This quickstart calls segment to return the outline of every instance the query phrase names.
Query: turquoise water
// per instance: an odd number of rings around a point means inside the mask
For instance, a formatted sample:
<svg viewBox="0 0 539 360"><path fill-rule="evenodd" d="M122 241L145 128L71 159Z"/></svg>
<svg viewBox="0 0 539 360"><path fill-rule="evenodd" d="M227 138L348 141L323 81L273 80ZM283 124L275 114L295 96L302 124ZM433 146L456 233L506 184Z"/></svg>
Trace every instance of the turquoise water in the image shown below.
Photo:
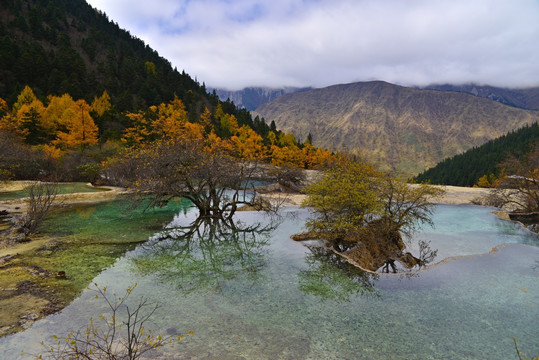
<svg viewBox="0 0 539 360"><path fill-rule="evenodd" d="M106 191L109 189L89 186L85 183L58 183L58 194L82 193L87 192L95 192ZM23 198L28 196L28 190L10 191L2 191L0 188L0 201L7 200L11 200Z"/></svg>
<svg viewBox="0 0 539 360"><path fill-rule="evenodd" d="M417 235L430 240L432 248L439 248L443 256L462 256L414 274L365 274L347 266L338 259L290 240L288 236L301 230L308 212L294 208L286 209L281 220L265 229L239 235L209 226L203 227L200 234L190 232L189 224L194 220L192 213L178 215L172 223L182 231L156 234L150 241L128 253L94 279L99 284L119 293L136 282L133 300L142 295L161 306L153 316L151 327L173 334L193 330L194 334L177 343L162 348L158 354L161 359L515 359L512 337L520 338L520 349L530 356L539 354L538 328L539 314L539 239L513 223L500 220L490 213L492 209L469 206L439 206L434 217L437 228L426 228ZM51 334L64 334L105 310L105 305L94 299L91 291L85 291L64 310L37 322L24 332L0 339L0 359L26 358L19 351L40 352L39 341L50 339ZM237 215L244 224L269 223L262 215L246 212ZM491 253L490 249L501 244L508 244Z"/></svg>

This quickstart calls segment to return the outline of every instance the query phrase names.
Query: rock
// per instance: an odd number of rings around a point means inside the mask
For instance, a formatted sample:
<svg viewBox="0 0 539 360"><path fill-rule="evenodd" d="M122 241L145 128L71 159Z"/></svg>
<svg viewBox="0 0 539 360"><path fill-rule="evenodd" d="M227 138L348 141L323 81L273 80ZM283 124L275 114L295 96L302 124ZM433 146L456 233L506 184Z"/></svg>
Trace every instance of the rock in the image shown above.
<svg viewBox="0 0 539 360"><path fill-rule="evenodd" d="M15 326L13 325L8 325L10 326L5 326L0 328L0 336L10 333Z"/></svg>
<svg viewBox="0 0 539 360"><path fill-rule="evenodd" d="M419 266L420 264L420 259L419 259L414 256L409 252L406 252L401 256L397 258L397 259L402 265L408 269L410 269L414 267L415 266Z"/></svg>
<svg viewBox="0 0 539 360"><path fill-rule="evenodd" d="M519 213L521 212L512 212L508 214L510 219L514 221L518 221L523 223L526 224L538 224L539 222L539 212Z"/></svg>
<svg viewBox="0 0 539 360"><path fill-rule="evenodd" d="M347 257L365 270L376 271L383 267L385 271L389 271L389 266L395 272L395 261L397 261L405 267L409 269L419 264L421 262L409 252L403 253L406 246L399 231L387 231L388 225L386 219L381 218L370 223L367 230L355 236L351 241L357 244L342 254Z"/></svg>

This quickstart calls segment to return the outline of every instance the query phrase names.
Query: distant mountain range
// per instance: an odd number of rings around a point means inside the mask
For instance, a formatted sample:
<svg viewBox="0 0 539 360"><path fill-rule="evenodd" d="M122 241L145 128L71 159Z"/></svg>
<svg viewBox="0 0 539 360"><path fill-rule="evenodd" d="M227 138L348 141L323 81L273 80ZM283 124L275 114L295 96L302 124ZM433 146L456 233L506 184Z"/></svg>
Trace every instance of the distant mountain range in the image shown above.
<svg viewBox="0 0 539 360"><path fill-rule="evenodd" d="M460 85L442 84L444 85L431 85L421 88L428 90L451 91L465 93L499 102L503 104L524 109L533 110L539 110L539 87L517 89L496 87L485 85L468 84ZM312 90L312 87L299 88L293 87L278 88L256 87L249 87L241 90L232 91L223 89L209 89L209 91L215 90L217 95L221 101L231 101L241 108L251 111L255 110L262 105L268 102L272 101L281 96L287 94Z"/></svg>
<svg viewBox="0 0 539 360"><path fill-rule="evenodd" d="M436 164L445 158L453 156L521 127L539 121L539 112L522 109L485 98L471 95L464 92L412 88L399 86L379 81L329 86L325 88L284 95L258 108L253 114L264 117L267 122L275 121L277 126L287 132L292 132L302 140L311 134L315 145L339 151L348 151L361 156L383 168L407 175L414 175Z"/></svg>
<svg viewBox="0 0 539 360"><path fill-rule="evenodd" d="M443 85L433 85L423 88L426 89L460 92L466 93L496 101L510 106L532 110L539 110L539 87L520 89L501 88L489 86L483 86L471 84L463 85L452 85L447 84Z"/></svg>
<svg viewBox="0 0 539 360"><path fill-rule="evenodd" d="M244 108L248 111L251 111L266 103L286 94L311 90L311 87L303 88L288 87L280 88L254 87L249 87L241 90L233 91L222 89L209 89L209 91L214 90L221 101L231 100L237 107Z"/></svg>

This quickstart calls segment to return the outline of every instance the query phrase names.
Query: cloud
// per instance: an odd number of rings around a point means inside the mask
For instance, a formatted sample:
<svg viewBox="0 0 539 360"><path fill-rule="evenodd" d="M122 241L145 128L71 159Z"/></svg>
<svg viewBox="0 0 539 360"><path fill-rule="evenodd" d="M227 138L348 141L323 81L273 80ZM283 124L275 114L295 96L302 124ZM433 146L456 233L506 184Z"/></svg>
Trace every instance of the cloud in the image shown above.
<svg viewBox="0 0 539 360"><path fill-rule="evenodd" d="M405 85L425 85L433 83L475 83L512 87L539 86L539 0L384 0L179 0L128 1L90 0L91 5L104 11L122 27L144 40L175 66L213 87L236 89L248 86L325 86L333 84L378 79Z"/></svg>

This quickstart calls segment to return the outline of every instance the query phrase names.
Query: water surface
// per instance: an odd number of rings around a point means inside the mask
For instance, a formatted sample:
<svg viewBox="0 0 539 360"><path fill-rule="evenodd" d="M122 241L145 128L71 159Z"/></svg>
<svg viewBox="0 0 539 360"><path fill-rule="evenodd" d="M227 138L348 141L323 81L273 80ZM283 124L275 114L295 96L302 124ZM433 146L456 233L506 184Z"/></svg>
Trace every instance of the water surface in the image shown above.
<svg viewBox="0 0 539 360"><path fill-rule="evenodd" d="M70 183L58 183L58 194L84 193L89 192L95 192L108 191L107 188L96 187L90 186L86 183L76 182ZM0 188L0 201L9 200L14 200L30 196L26 189L14 191L2 191Z"/></svg>
<svg viewBox="0 0 539 360"><path fill-rule="evenodd" d="M288 238L301 230L308 212L294 208L285 209L283 220L263 231L245 232L240 235L203 231L189 235L188 224L195 219L191 213L177 215L173 223L184 227L180 233L157 234L148 242L135 248L92 280L118 293L137 282L134 298L141 295L161 305L154 317L153 328L172 333L195 332L179 343L164 347L160 352L164 359L498 359L516 358L511 337L520 338L520 348L530 356L539 354L538 330L539 314L539 239L513 223L497 219L487 208L468 206L439 206L434 217L436 228L425 228L418 236L431 240L431 246L440 249L438 261L447 256L463 256L415 274L364 274L348 267L337 259L324 255ZM105 310L105 306L93 298L93 292L86 291L62 311L35 323L31 329L0 340L0 359L17 359L21 350L39 352L39 342L53 334L64 334ZM259 214L248 212L237 215L246 224L271 222ZM492 252L492 248L501 244L510 244Z"/></svg>

